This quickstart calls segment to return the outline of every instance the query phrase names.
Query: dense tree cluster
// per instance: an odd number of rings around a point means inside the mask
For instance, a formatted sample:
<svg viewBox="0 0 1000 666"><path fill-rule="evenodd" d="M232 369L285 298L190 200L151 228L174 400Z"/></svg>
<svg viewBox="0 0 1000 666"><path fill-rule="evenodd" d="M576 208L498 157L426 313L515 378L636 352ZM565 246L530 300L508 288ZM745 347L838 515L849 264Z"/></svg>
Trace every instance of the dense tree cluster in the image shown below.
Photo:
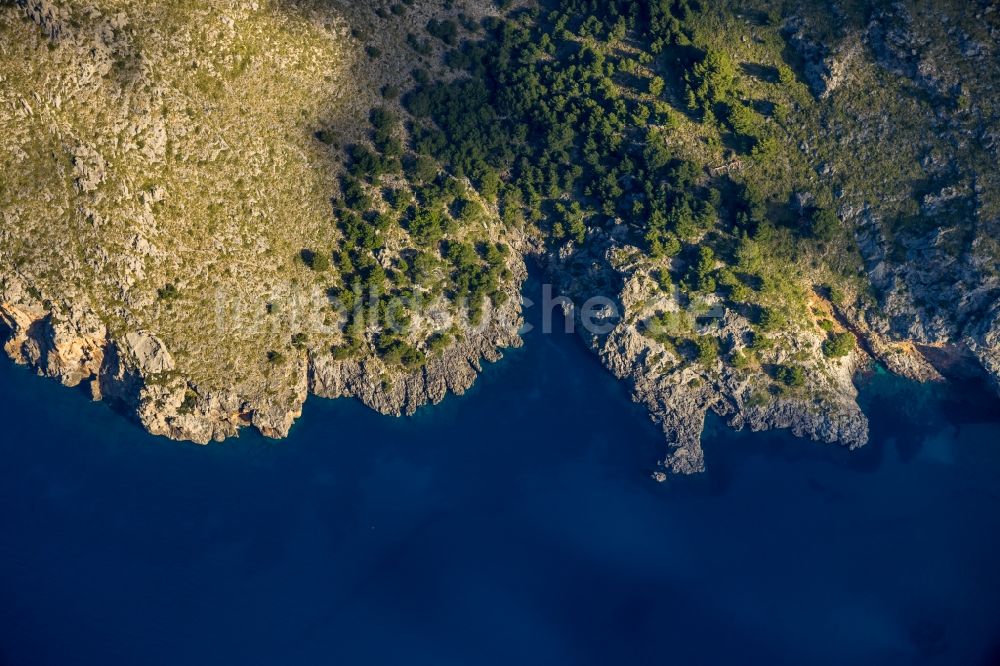
<svg viewBox="0 0 1000 666"><path fill-rule="evenodd" d="M431 158L458 177L469 177L488 200L497 200L506 222L536 224L555 243L586 244L588 229L627 222L653 257L681 257L698 265L676 278L683 286L713 292L719 282L699 246L712 242L711 233L754 234L765 214L765 206L754 191L736 188L727 178L712 178L698 165L678 158L665 137L675 109L664 99L669 80L687 99L690 112L706 123L724 116L723 126L748 153L764 140L763 117L733 93L738 70L728 55L695 45L695 30L688 25L695 12L687 2L562 0L515 12L510 18L487 20L485 40L464 43L446 55L450 67L467 75L437 82L417 71L417 87L403 99L412 117L414 148L421 158ZM748 287L740 274L731 273L727 285L729 291L745 298ZM810 234L826 236L829 226L825 218Z"/></svg>
<svg viewBox="0 0 1000 666"><path fill-rule="evenodd" d="M830 358L840 358L848 355L856 348L856 338L851 332L840 332L838 333L831 333L827 340L823 344L823 354Z"/></svg>
<svg viewBox="0 0 1000 666"><path fill-rule="evenodd" d="M437 77L422 69L413 70L414 88L400 100L409 117L405 123L385 108L373 111L370 145L351 146L338 218L347 243L335 262L348 288L439 293L468 303L472 319L479 319L484 298L501 299L506 247L469 240L467 231L479 227L493 208L506 224L539 231L551 244L585 246L594 231L619 225L663 267L653 273L661 289L679 288L687 293L718 294L737 305L750 305L757 292L777 290L767 276L761 250L777 237L767 220L769 204L758 190L682 158L668 138L679 114L719 129L736 151L761 158L775 145L757 105L739 97L741 69L726 52L706 46L695 25L700 8L686 0L550 0L474 24L465 19L428 22L425 32L448 47L444 60L455 76ZM830 241L840 228L835 214L817 206L796 230L801 238ZM390 229L403 229L412 246L396 266L384 266L374 258ZM755 306L757 328L772 332L787 322L782 309ZM658 335L666 342L691 341L693 357L709 364L720 349L697 338ZM418 355L396 353L401 332L383 346L403 363L417 363ZM411 35L411 47L428 53L427 41ZM775 82L789 78L789 72L772 68ZM406 186L383 187L386 178L397 184L401 175ZM481 35L461 42L462 29ZM391 211L375 212L383 197Z"/></svg>
<svg viewBox="0 0 1000 666"><path fill-rule="evenodd" d="M385 362L413 369L425 363L428 355L440 352L454 337L440 331L421 341L412 335L412 311L437 298L446 297L456 306L456 314L465 309L474 324L481 320L486 297L497 303L506 297L501 286L512 279L506 264L511 250L502 243L469 242L487 215L477 193L467 188L462 180L441 169L435 158L409 150L407 132L397 115L380 106L371 112L369 143L347 147L347 168L341 184L342 197L334 200L335 217L344 241L332 259L343 286L331 291L331 298L338 311L346 316L345 342L331 350L335 358L346 359L361 353L368 343L366 328L375 328L374 348ZM326 271L332 266L328 254L303 249L302 260L316 271ZM390 238L397 238L390 252L387 245Z"/></svg>
<svg viewBox="0 0 1000 666"><path fill-rule="evenodd" d="M805 371L801 366L795 365L780 365L775 370L775 378L787 387L796 388L805 385Z"/></svg>

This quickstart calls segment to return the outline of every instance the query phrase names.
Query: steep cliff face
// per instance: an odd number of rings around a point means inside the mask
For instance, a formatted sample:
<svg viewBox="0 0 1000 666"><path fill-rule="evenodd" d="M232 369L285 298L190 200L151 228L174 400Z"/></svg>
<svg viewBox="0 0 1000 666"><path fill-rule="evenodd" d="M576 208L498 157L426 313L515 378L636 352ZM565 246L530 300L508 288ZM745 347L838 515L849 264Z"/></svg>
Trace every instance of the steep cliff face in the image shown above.
<svg viewBox="0 0 1000 666"><path fill-rule="evenodd" d="M972 335L964 340L964 344L972 351L989 375L995 388L1000 394L1000 307L995 306L990 314L978 328L973 331Z"/></svg>
<svg viewBox="0 0 1000 666"><path fill-rule="evenodd" d="M879 81L897 97L899 118L906 117L905 129L894 129L895 141L873 137L865 131L887 120L885 110L873 105L861 111L858 90L848 90L839 104L842 111L858 111L841 140L840 152L866 150L865 143L878 147L877 167L885 176L881 184L845 178L840 214L853 227L875 301L851 312L854 323L871 333L878 356L893 370L921 379L935 376L934 365L950 366L982 360L982 367L996 382L995 339L989 336L1000 294L1000 246L1000 180L998 174L1000 118L995 89L1000 79L995 57L1000 46L1000 25L996 7L986 3L915 3L898 3L872 12L861 32L869 65L868 81Z"/></svg>
<svg viewBox="0 0 1000 666"><path fill-rule="evenodd" d="M72 306L58 312L33 298L25 288L23 282L15 279L8 282L6 289L0 291L0 330L5 332L4 349L9 357L18 363L32 365L42 375L60 380L64 385L72 387L97 375L104 363L104 350L107 343L107 332L103 324L79 305Z"/></svg>

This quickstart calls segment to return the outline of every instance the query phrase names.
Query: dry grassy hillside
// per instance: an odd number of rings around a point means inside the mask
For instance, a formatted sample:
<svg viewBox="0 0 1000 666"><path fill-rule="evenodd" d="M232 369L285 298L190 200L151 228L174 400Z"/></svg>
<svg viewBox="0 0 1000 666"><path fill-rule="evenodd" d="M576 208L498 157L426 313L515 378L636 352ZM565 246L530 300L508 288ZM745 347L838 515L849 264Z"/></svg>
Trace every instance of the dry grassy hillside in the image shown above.
<svg viewBox="0 0 1000 666"><path fill-rule="evenodd" d="M344 154L338 149L365 131L368 113L385 84L403 85L417 59L398 47L410 26L425 23L429 10L407 9L407 16L379 19L369 7L353 3L207 0L32 2L0 5L0 174L0 212L0 264L13 269L46 300L80 303L98 313L113 334L150 330L165 341L181 373L207 388L223 387L252 392L293 382L294 366L268 363L266 351L288 349L291 335L308 329L316 344L337 340L326 296L337 277L316 274L296 259L302 248L336 248L339 237L329 207ZM316 139L320 129L337 138L333 147Z"/></svg>

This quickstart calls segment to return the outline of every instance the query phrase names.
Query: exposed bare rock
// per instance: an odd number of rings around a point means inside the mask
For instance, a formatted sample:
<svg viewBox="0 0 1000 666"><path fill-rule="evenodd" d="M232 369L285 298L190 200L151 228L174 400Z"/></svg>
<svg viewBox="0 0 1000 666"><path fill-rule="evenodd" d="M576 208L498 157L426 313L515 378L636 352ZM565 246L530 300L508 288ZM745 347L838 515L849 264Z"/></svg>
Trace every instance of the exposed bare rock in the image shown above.
<svg viewBox="0 0 1000 666"><path fill-rule="evenodd" d="M807 82L814 95L820 99L825 99L848 80L853 60L859 55L861 48L860 41L853 37L842 43L833 51L827 46L810 38L803 21L797 17L786 22L783 31L788 41L801 57L804 64L804 74Z"/></svg>
<svg viewBox="0 0 1000 666"><path fill-rule="evenodd" d="M518 257L512 266L517 276L503 305L493 309L483 326L428 360L424 368L406 372L373 357L360 361L334 361L328 353L312 353L293 359L295 384L287 390L267 390L254 395L240 395L230 390L203 391L175 372L175 362L161 339L146 331L129 332L116 341L94 317L80 309L67 310L66 318L59 318L21 288L20 283L10 283L0 295L0 331L6 336L5 350L10 357L70 386L90 379L93 398L107 400L132 413L151 434L202 444L237 436L241 428L251 426L267 437L278 439L288 435L310 392L325 398L353 396L377 411L393 415L412 414L422 405L440 403L448 393L462 394L475 382L482 358L494 363L502 357L500 348L520 346L521 312L518 287L526 274L523 263Z"/></svg>
<svg viewBox="0 0 1000 666"><path fill-rule="evenodd" d="M153 335L147 332L131 332L125 335L126 349L138 370L146 376L172 371L175 367L174 362L163 342Z"/></svg>
<svg viewBox="0 0 1000 666"><path fill-rule="evenodd" d="M212 441L219 441L237 434L240 422L239 402L230 394L214 394L199 401L196 407L185 408L187 389L186 382L176 381L166 385L144 385L139 392L139 403L136 410L140 422L150 433L178 440L185 440L200 444L206 444Z"/></svg>
<svg viewBox="0 0 1000 666"><path fill-rule="evenodd" d="M853 226L868 277L876 291L877 302L867 307L845 309L843 315L866 344L868 352L894 373L919 381L943 381L943 371L972 363L971 349L987 371L996 376L987 362L997 350L997 339L989 337L990 311L1000 294L1000 285L988 247L992 224L976 225L969 229L959 229L942 223L919 233L904 230L890 239L886 231L887 224L868 208L845 211L845 220ZM937 216L972 206L969 191L959 187L947 187L924 197L921 215ZM958 374L967 374L972 370L962 369Z"/></svg>
<svg viewBox="0 0 1000 666"><path fill-rule="evenodd" d="M423 368L409 372L388 368L377 358L361 360L336 360L326 353L314 354L311 358L311 391L320 397L333 398L354 396L371 408L388 415L411 415L422 405L440 403L449 393L460 395L470 388L481 369L480 360L495 362L502 357L499 349L522 346L519 331L523 324L518 293L513 291L502 306L493 309L482 327L428 360ZM523 263L518 262L520 274L517 285L524 279Z"/></svg>
<svg viewBox="0 0 1000 666"><path fill-rule="evenodd" d="M640 330L653 312L681 312L691 306L680 301L678 293L662 293L648 276L642 253L608 238L603 246L595 237L588 251L567 252L549 262L549 272L578 304L596 294L618 293L614 309L619 315L598 321L607 325L605 332L594 332L584 324L582 307L574 310L577 329L613 374L631 385L634 400L647 408L651 417L663 430L669 452L659 465L668 472L688 474L702 471L706 465L700 439L709 409L726 418L730 426L739 429L747 427L755 431L779 428L789 430L797 436L857 448L868 442L868 422L857 403L853 375L865 358L859 350L840 360L825 359L821 351L823 331L803 328L784 341L785 349L775 351L770 361L778 365L793 357L807 357L813 365L802 388L783 392L761 366L736 370L720 359L707 365L680 357L678 350L666 347ZM717 306L708 298L703 311L716 314L713 322L690 334L705 334L724 341L733 355L742 351L752 328L744 316ZM592 261L595 253L604 253L607 262Z"/></svg>
<svg viewBox="0 0 1000 666"><path fill-rule="evenodd" d="M69 17L69 12L58 3L51 0L17 0L17 5L22 8L29 19L35 22L48 38L54 41L58 40L62 37L65 25Z"/></svg>
<svg viewBox="0 0 1000 666"><path fill-rule="evenodd" d="M1000 307L996 307L992 314L975 334L966 339L966 344L985 369L998 393L1000 393Z"/></svg>
<svg viewBox="0 0 1000 666"><path fill-rule="evenodd" d="M73 159L75 182L78 189L84 193L94 192L104 180L106 171L105 159L93 148L88 146L79 146L74 153Z"/></svg>
<svg viewBox="0 0 1000 666"><path fill-rule="evenodd" d="M67 307L59 311L52 311L23 289L20 281L12 280L4 293L0 291L0 330L7 328L4 350L15 362L32 366L41 375L58 379L67 386L75 386L97 374L103 362L107 334L103 324L94 316L82 310L79 306Z"/></svg>

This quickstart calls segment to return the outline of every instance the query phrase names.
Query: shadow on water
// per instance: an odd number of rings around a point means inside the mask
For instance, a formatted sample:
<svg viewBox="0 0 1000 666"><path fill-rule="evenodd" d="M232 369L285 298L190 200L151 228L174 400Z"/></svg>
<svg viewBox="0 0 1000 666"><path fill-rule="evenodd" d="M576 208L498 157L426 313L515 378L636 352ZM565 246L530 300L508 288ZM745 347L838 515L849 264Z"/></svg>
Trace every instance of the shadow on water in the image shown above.
<svg viewBox="0 0 1000 666"><path fill-rule="evenodd" d="M894 376L880 367L873 372L862 376L860 380L861 389L860 404L870 420L872 441L894 442L896 450L902 460L909 461L919 456L928 440L943 430L993 423L1000 419L1000 398L992 387L979 377L969 378L962 382L927 383L922 384Z"/></svg>

